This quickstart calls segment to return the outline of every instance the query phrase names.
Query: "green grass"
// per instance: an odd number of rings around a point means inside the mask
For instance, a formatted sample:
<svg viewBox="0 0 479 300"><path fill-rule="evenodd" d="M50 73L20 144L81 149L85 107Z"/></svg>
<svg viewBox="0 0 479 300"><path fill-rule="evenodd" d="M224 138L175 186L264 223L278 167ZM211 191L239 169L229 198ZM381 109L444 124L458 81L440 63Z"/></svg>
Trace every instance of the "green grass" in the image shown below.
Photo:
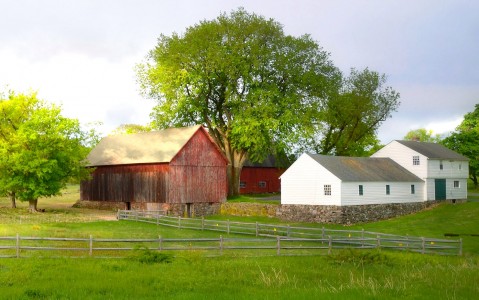
<svg viewBox="0 0 479 300"><path fill-rule="evenodd" d="M270 197L278 194L255 194L253 195L240 195L232 196L228 197L227 202L234 203L242 202L251 203L272 204L280 204L280 200L275 200L267 199Z"/></svg>
<svg viewBox="0 0 479 300"><path fill-rule="evenodd" d="M5 299L250 299L476 299L479 291L479 238L469 235L479 233L479 202L474 201L463 204L443 204L435 208L411 215L374 223L360 224L346 228L340 225L306 224L290 224L301 226L309 226L344 229L361 229L399 234L444 238L445 233L463 234L465 255L461 257L446 257L387 251L333 251L332 255L296 257L281 256L255 257L243 257L229 251L220 257L207 257L200 251L177 252L165 262L164 257L141 253L121 259L79 258L41 258L0 259L0 298ZM111 216L111 212L82 210L69 207L79 198L73 191L64 197L39 200L39 208L45 208L47 212L35 214L33 218L19 219L26 214L25 203L19 203L22 207L16 210L9 209L8 199L0 199L0 236L20 234L25 236L78 237L131 238L217 237L222 233L179 229L126 221L103 221L104 216ZM229 219L233 221L272 223L280 223L279 219L215 216L211 219ZM83 214L90 214L89 223L79 218Z"/></svg>

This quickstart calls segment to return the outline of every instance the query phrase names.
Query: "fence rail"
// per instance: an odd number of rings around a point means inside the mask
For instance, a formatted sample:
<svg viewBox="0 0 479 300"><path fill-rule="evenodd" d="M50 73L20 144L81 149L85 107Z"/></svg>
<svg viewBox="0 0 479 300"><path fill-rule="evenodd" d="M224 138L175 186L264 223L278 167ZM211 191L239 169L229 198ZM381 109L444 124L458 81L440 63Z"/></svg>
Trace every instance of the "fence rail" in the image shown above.
<svg viewBox="0 0 479 300"><path fill-rule="evenodd" d="M239 234L252 235L259 237L279 238L278 240L284 243L283 241L295 242L302 241L326 243L331 244L326 248L330 249L347 248L376 248L400 250L431 254L450 255L462 255L462 239L440 239L389 234L360 230L337 230L313 227L298 227L286 225L237 222L231 221L207 220L203 218L187 218L167 216L163 211L141 211L119 210L116 217L120 220L130 220L187 229L216 231L228 234ZM292 246L288 249L297 249Z"/></svg>

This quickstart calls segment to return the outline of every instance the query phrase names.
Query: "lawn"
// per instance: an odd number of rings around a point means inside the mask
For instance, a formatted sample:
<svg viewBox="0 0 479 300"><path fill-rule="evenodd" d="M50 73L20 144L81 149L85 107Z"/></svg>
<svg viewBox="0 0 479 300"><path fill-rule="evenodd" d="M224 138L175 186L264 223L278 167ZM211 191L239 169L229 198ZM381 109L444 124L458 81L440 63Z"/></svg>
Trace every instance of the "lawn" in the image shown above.
<svg viewBox="0 0 479 300"><path fill-rule="evenodd" d="M185 251L168 257L169 263L162 262L146 250L139 250L122 259L78 258L40 258L0 259L0 294L3 299L210 299L410 299L476 299L479 292L479 237L472 235L479 233L479 202L474 201L463 204L443 204L435 208L411 215L380 222L356 225L348 228L338 225L323 225L328 228L356 229L444 238L445 233L459 234L464 240L465 255L461 257L446 257L387 251L333 251L332 255L295 257L285 256L249 257L238 256L227 252L221 257L208 257L198 251ZM0 235L16 235L71 237L87 237L91 235L107 238L189 237L217 237L220 233L160 227L156 225L126 221L105 221L105 217L114 216L112 212L82 210L68 207L79 198L73 186L72 192L63 197L39 200L39 206L47 211L23 220L25 203L19 203L20 208L12 212L7 199L0 199ZM262 218L242 218L226 217L232 220L268 222L280 223L278 219ZM321 224L295 224L303 226L324 226ZM90 214L87 218L81 219L82 214Z"/></svg>

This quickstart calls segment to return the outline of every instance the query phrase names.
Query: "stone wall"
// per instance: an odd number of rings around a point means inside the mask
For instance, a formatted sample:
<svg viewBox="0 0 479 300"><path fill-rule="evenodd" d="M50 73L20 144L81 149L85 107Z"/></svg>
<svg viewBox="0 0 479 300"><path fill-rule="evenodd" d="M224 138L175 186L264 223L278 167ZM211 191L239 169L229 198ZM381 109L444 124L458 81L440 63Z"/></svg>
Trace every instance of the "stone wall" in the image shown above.
<svg viewBox="0 0 479 300"><path fill-rule="evenodd" d="M256 216L275 217L277 213L277 210L280 205L255 203L238 202L236 203L221 203L220 215L245 216Z"/></svg>
<svg viewBox="0 0 479 300"><path fill-rule="evenodd" d="M344 206L299 205L281 205L277 211L276 216L284 221L303 222L330 223L343 224L347 225L366 222L372 222L414 213L435 205L441 201L427 201L418 203L404 203L382 204L366 205Z"/></svg>

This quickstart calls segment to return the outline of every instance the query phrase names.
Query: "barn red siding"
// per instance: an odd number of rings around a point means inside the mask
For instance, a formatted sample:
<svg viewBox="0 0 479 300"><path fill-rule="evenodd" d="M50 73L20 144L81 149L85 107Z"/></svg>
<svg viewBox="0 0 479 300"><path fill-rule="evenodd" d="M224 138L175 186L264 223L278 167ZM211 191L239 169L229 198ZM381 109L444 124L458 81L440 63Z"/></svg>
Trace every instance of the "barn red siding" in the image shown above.
<svg viewBox="0 0 479 300"><path fill-rule="evenodd" d="M92 180L82 182L81 187L81 200L100 201L138 202L156 202L163 203L167 202L167 192L168 172L169 168L168 164L147 164L143 165L100 166L96 168L92 175Z"/></svg>
<svg viewBox="0 0 479 300"><path fill-rule="evenodd" d="M227 163L225 159L207 135L204 129L200 129L195 134L175 157L170 163L170 167L169 194L168 198L170 203L194 203L207 202L211 203L224 201L227 196L227 180L226 169Z"/></svg>
<svg viewBox="0 0 479 300"><path fill-rule="evenodd" d="M240 187L240 194L265 193L280 192L281 189L279 176L286 170L278 168L258 167L243 167L241 172L240 181L244 187ZM265 186L260 186L260 182L265 182Z"/></svg>

